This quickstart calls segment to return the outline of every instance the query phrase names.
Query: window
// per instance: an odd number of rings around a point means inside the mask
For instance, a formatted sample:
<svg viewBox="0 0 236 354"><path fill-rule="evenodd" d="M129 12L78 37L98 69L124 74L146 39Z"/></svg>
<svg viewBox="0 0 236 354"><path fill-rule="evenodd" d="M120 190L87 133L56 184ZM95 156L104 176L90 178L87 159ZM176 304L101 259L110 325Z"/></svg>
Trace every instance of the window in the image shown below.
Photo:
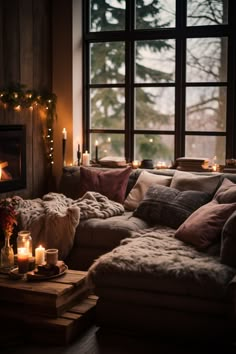
<svg viewBox="0 0 236 354"><path fill-rule="evenodd" d="M216 158L216 163L225 164L225 159L236 156L235 135L236 137L234 104L235 100L235 46L234 29L235 5L233 0L106 0L83 1L84 21L83 31L84 67L84 148L89 149L95 159L95 141L99 147L99 158L106 156L125 156L127 161L147 159L153 159L155 165L159 160L169 164L180 156Z"/></svg>

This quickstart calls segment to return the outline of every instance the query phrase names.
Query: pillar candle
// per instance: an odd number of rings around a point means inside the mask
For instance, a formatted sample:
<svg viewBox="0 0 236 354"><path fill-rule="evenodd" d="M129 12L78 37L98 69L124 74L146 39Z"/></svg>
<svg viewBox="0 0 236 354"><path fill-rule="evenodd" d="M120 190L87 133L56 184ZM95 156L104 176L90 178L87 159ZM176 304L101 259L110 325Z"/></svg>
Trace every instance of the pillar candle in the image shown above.
<svg viewBox="0 0 236 354"><path fill-rule="evenodd" d="M35 249L35 263L38 265L43 264L45 261L45 248L40 245L39 247Z"/></svg>
<svg viewBox="0 0 236 354"><path fill-rule="evenodd" d="M85 153L83 153L82 165L83 164L85 166L89 166L90 164L90 155L86 149Z"/></svg>
<svg viewBox="0 0 236 354"><path fill-rule="evenodd" d="M28 251L26 247L21 247L23 248L18 248L17 261L18 267L18 271L20 274L27 273L27 272L29 269L29 256Z"/></svg>

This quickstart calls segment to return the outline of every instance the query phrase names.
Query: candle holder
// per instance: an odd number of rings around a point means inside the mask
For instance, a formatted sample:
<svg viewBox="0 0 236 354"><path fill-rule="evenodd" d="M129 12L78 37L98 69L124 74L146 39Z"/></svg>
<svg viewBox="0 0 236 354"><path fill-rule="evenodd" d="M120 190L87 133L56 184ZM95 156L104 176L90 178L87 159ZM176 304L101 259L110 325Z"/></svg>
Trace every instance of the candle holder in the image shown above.
<svg viewBox="0 0 236 354"><path fill-rule="evenodd" d="M97 164L98 161L98 145L96 145L95 148L95 160Z"/></svg>
<svg viewBox="0 0 236 354"><path fill-rule="evenodd" d="M66 166L65 154L66 150L66 139L63 138L62 141L62 152L63 166Z"/></svg>
<svg viewBox="0 0 236 354"><path fill-rule="evenodd" d="M78 149L77 154L78 167L79 166L81 165L81 153Z"/></svg>

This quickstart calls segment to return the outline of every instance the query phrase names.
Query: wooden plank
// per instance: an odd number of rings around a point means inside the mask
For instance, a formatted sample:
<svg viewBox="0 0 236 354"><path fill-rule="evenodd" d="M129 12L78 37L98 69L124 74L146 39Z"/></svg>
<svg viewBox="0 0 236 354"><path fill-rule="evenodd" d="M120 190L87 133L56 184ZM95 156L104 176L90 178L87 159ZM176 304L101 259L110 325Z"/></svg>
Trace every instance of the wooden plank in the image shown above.
<svg viewBox="0 0 236 354"><path fill-rule="evenodd" d="M57 318L48 318L37 315L28 315L27 304L23 312L15 311L9 313L8 309L5 306L0 313L2 320L7 317L9 319L14 320L14 324L19 323L26 331L31 329L31 336L34 341L39 341L43 343L62 345L68 344L78 336L83 331L94 322L96 302L97 297L93 298L89 296L80 300L78 304L74 306ZM90 304L85 312L84 304L87 304L88 299ZM81 308L82 313L78 312Z"/></svg>
<svg viewBox="0 0 236 354"><path fill-rule="evenodd" d="M45 316L56 317L60 315L77 302L82 297L88 294L88 290L85 283L85 274L77 274L68 270L69 271L62 276L48 281L32 282L28 282L21 279L16 281L11 280L5 275L0 275L0 301L11 304L12 311L16 311L17 305L20 309L20 304L24 305L27 304L27 311L31 313L41 313Z"/></svg>

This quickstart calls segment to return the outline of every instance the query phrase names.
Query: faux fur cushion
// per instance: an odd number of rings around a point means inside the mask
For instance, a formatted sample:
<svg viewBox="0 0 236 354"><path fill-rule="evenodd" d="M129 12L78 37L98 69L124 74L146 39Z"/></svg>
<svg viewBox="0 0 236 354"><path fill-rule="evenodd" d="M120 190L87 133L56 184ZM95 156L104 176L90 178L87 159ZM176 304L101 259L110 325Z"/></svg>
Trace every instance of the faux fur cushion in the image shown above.
<svg viewBox="0 0 236 354"><path fill-rule="evenodd" d="M236 268L236 210L228 219L225 224L222 231L221 238L222 238L221 243L221 247L220 256L221 262L225 264Z"/></svg>
<svg viewBox="0 0 236 354"><path fill-rule="evenodd" d="M140 202L141 202L148 188L152 185L158 184L159 185L169 186L171 182L172 177L170 176L158 175L148 172L144 170L140 174L135 185L134 186L125 200L124 205L124 207L128 210L135 210Z"/></svg>
<svg viewBox="0 0 236 354"><path fill-rule="evenodd" d="M152 185L148 190L145 195L143 200L134 212L133 215L142 219L143 219L152 225L158 224L168 226L172 228L176 229L197 209L210 200L210 195L207 193L199 191L184 191L182 192L176 189L164 186L158 185Z"/></svg>
<svg viewBox="0 0 236 354"><path fill-rule="evenodd" d="M221 185L217 191L216 192L213 199L214 199L219 203L235 203L236 201L236 184L230 181L229 179L225 178L224 179Z"/></svg>
<svg viewBox="0 0 236 354"><path fill-rule="evenodd" d="M173 177L171 182L170 187L175 188L181 191L190 190L204 191L213 195L215 192L220 182L221 175L202 175L195 173L185 172L176 170Z"/></svg>
<svg viewBox="0 0 236 354"><path fill-rule="evenodd" d="M132 168L130 167L118 169L104 171L100 169L88 168L81 166L80 171L80 184L79 193L81 198L87 191L94 191L99 193L116 202L123 203L125 198L126 189L128 181Z"/></svg>
<svg viewBox="0 0 236 354"><path fill-rule="evenodd" d="M221 232L225 223L230 216L236 209L236 203L222 204L217 203L215 200L208 203L197 210L179 227L175 234L175 237L187 243L194 245L197 249L202 250L207 248L214 243L220 240Z"/></svg>

